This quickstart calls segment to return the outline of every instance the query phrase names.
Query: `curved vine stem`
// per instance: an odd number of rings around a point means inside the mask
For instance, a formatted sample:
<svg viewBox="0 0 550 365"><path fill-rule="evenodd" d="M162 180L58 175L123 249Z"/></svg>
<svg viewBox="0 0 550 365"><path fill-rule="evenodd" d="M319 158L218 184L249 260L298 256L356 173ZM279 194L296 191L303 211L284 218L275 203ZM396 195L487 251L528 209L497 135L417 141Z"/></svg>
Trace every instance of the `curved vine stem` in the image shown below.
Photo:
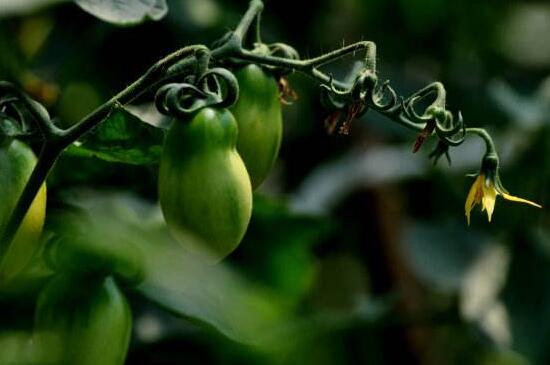
<svg viewBox="0 0 550 365"><path fill-rule="evenodd" d="M0 81L0 94L11 94L14 102L19 102L28 111L39 130L45 139L54 139L63 133L63 130L54 125L46 111L37 103L32 100L28 95L24 93L14 85L8 82Z"/></svg>
<svg viewBox="0 0 550 365"><path fill-rule="evenodd" d="M376 47L375 43L368 41L362 41L341 48L320 56L314 58L303 60L296 60L273 56L261 55L248 50L242 49L234 58L263 65L292 69L300 72L314 79L327 86L334 85L342 89L349 88L349 85L335 80L333 78L319 70L318 68L326 64L330 63L356 52L366 50L366 64L369 69L375 72L376 58Z"/></svg>
<svg viewBox="0 0 550 365"><path fill-rule="evenodd" d="M262 1L258 0L251 0L247 12L243 16L240 22L233 33L239 39L241 46L249 30L255 19L259 22L259 18L260 14L263 9L263 5ZM256 30L258 38L259 36L259 29Z"/></svg>
<svg viewBox="0 0 550 365"><path fill-rule="evenodd" d="M429 115L418 115L414 110L414 102L435 93L435 98L431 105L445 111L445 89L441 83L433 83L404 99L398 98L396 92L386 83L379 85L376 74L376 44L369 41L361 41L313 58L305 59L286 58L256 53L244 47L249 32L253 32L254 42L261 43L260 20L263 4L261 0L252 0L248 9L235 29L216 42L216 46L211 49L203 45L193 45L181 48L158 61L145 72L142 76L70 128L59 129L37 103L8 83L0 82L0 94L9 93L18 99L29 112L37 124L44 138L44 141L37 164L17 204L0 241L0 257L8 250L20 224L40 187L44 182L60 154L72 143L100 124L116 106L128 104L147 91L159 87L168 82L195 73L196 79L200 79L210 64L229 59L285 69L299 72L315 80L341 97L354 97L358 94L361 99L360 111L371 108L406 127L418 131L424 131L430 119ZM338 81L318 68L356 52L365 52L365 56L354 80ZM479 134L485 140L488 151L494 151L494 146L490 137L485 130L477 128L462 129L467 133ZM439 133L448 138L456 128L451 117L444 117L444 126L439 126ZM385 96L391 101L382 103Z"/></svg>
<svg viewBox="0 0 550 365"><path fill-rule="evenodd" d="M199 50L208 48L200 44L183 48L167 56L156 63L142 76L132 84L109 100L71 128L63 130L47 123L43 119L39 119L42 126L41 130L46 131L43 145L36 165L11 216L0 240L0 258L7 252L24 217L41 186L44 182L59 156L65 148L98 125L110 112L115 105L129 103L147 90L149 86L159 80L165 73L166 69L178 61ZM23 93L20 93L28 104L32 104ZM0 87L10 87L5 83L1 83Z"/></svg>
<svg viewBox="0 0 550 365"><path fill-rule="evenodd" d="M145 72L142 76L73 126L65 130L59 129L50 121L46 122L43 118L36 118L38 114L34 112L32 100L27 96L8 83L0 83L0 91L4 89L16 93L28 107L33 117L38 120L40 129L44 135L44 142L36 165L17 203L0 240L0 258L7 252L24 217L42 184L43 184L56 161L65 148L101 123L116 105L124 105L131 102L146 91L152 86L157 84L165 78L168 70L179 62L200 51L209 51L208 47L201 45L191 45L180 49L168 55L157 62ZM216 49L212 54L218 57L229 56L242 47L242 42L253 20L263 8L263 3L259 0L252 0L248 9L229 41Z"/></svg>
<svg viewBox="0 0 550 365"><path fill-rule="evenodd" d="M482 128L466 128L465 131L466 134L474 134L480 137L484 141L486 149L486 151L485 155L490 155L492 154L497 155L496 148L492 138L486 130Z"/></svg>

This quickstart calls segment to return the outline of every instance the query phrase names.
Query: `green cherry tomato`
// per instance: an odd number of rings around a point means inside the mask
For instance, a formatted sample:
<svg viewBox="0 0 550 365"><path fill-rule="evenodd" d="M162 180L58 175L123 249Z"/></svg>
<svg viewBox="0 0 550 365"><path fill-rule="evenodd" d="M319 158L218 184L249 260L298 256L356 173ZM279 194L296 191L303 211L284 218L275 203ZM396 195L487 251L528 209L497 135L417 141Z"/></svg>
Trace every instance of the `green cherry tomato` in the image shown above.
<svg viewBox="0 0 550 365"><path fill-rule="evenodd" d="M6 285L20 273L29 263L39 248L40 237L45 218L46 204L46 188L44 184L35 198L21 224L9 249L0 260L0 288ZM0 236L2 236L14 208L29 178L36 163L36 157L31 149L20 141L15 140L0 148Z"/></svg>
<svg viewBox="0 0 550 365"><path fill-rule="evenodd" d="M39 296L35 316L35 332L34 336L36 344L39 349L48 349L49 355L55 358L55 365L122 365L126 357L131 333L132 320L130 308L124 295L111 277L81 277L70 275L62 275L53 278L44 288Z"/></svg>
<svg viewBox="0 0 550 365"><path fill-rule="evenodd" d="M279 98L278 86L274 78L265 73L259 66L251 64L233 72L239 81L239 98L236 104L230 109L237 121L239 129L237 148L244 161L250 176L253 188L257 188L265 179L269 173L278 155L281 143L283 130L281 104Z"/></svg>
<svg viewBox="0 0 550 365"><path fill-rule="evenodd" d="M236 149L237 123L229 110L206 107L197 112L187 120L176 120L167 135L161 160L159 178L159 197L163 213L169 228L178 241L187 249L211 261L216 261L226 256L236 248L245 234L251 216L252 204L252 191L249 176L243 161Z"/></svg>

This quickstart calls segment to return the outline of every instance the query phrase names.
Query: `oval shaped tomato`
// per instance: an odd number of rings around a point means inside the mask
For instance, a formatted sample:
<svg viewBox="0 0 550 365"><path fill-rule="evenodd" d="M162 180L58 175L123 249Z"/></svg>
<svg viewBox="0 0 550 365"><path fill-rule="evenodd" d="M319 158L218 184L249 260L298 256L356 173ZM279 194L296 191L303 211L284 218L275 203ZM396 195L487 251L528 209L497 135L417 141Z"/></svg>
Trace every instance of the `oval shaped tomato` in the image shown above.
<svg viewBox="0 0 550 365"><path fill-rule="evenodd" d="M237 125L234 117L228 110L207 107L197 112L187 120L176 120L167 135L161 160L159 178L159 197L163 213L169 228L176 238L185 248L210 260L218 260L226 256L237 247L245 233L251 216L252 204L252 192L250 179L243 161L236 149Z"/></svg>
<svg viewBox="0 0 550 365"><path fill-rule="evenodd" d="M253 188L257 188L265 179L271 170L278 155L283 133L282 112L277 83L274 78L265 73L260 67L253 63L233 72L239 81L239 98L235 105L230 109L237 121L239 127L237 148L246 166L250 176Z"/></svg>
<svg viewBox="0 0 550 365"><path fill-rule="evenodd" d="M18 275L29 263L39 248L40 237L45 218L46 204L46 186L43 185L35 198L21 224L8 250L0 260L0 287L4 286ZM31 149L22 142L15 140L0 149L0 236L2 236L14 208L29 178L36 163L36 157Z"/></svg>
<svg viewBox="0 0 550 365"><path fill-rule="evenodd" d="M80 277L72 275L62 275L54 278L45 286L38 299L35 316L35 323L34 338L39 350L47 348L50 356L56 359L55 364L62 365L122 365L126 357L131 332L132 320L130 308L124 295L111 277Z"/></svg>

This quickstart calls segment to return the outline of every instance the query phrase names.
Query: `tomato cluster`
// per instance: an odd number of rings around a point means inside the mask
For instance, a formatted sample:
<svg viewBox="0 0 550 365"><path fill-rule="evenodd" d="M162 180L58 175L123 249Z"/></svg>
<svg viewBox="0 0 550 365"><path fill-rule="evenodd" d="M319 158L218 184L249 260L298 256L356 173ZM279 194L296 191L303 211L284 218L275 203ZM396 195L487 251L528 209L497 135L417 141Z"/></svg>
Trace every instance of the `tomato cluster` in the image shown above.
<svg viewBox="0 0 550 365"><path fill-rule="evenodd" d="M266 179L278 155L282 137L282 117L277 82L259 66L248 65L235 70L240 92L238 100L232 107L206 106L178 118L167 133L159 170L159 198L167 225L175 238L189 251L211 262L219 261L237 247L246 232L252 212L252 192ZM91 237L75 227L68 229L64 237L51 241L45 249L40 243L46 208L46 188L44 184L35 198L7 251L0 259L0 296L9 292L15 287L21 292L30 279L26 274L35 270L36 258L47 267L51 276L40 291L36 308L33 341L36 351L45 350L56 364L94 364L119 365L124 362L131 332L132 320L130 309L119 284L133 286L139 284L145 277L144 259L131 241L121 241L114 245L97 237ZM0 145L0 234L1 236L37 161L33 151L19 140L11 140Z"/></svg>
<svg viewBox="0 0 550 365"><path fill-rule="evenodd" d="M218 261L233 251L243 238L251 216L252 206L252 193L267 177L278 155L282 137L282 114L276 81L258 66L251 64L236 70L235 75L239 83L239 99L230 109L206 107L191 115L185 120L177 119L167 134L160 167L159 184L160 203L168 226L176 238L187 250L196 253L210 261Z"/></svg>

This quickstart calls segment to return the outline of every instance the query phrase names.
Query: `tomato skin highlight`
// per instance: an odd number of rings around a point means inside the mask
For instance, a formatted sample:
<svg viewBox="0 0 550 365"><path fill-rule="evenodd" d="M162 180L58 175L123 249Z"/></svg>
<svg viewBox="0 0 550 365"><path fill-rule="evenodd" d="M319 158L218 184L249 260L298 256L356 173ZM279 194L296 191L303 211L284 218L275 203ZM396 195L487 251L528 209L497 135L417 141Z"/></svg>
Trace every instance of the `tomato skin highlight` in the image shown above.
<svg viewBox="0 0 550 365"><path fill-rule="evenodd" d="M226 256L236 248L244 236L251 216L252 206L252 190L249 176L244 163L236 149L237 125L234 117L228 110L207 107L197 112L187 120L175 120L167 135L161 160L159 176L159 196L162 210L168 226L173 235L187 250L199 255L208 261L217 261Z"/></svg>
<svg viewBox="0 0 550 365"><path fill-rule="evenodd" d="M239 98L236 104L230 109L238 123L239 129L237 148L247 168L254 189L261 185L271 170L277 158L280 149L283 133L282 110L277 83L275 79L267 74L258 65L250 64L234 72L239 84Z"/></svg>
<svg viewBox="0 0 550 365"><path fill-rule="evenodd" d="M8 284L22 272L40 248L40 238L46 214L46 185L44 184L39 190L20 226L9 249L0 260L0 288ZM7 224L21 194L32 172L37 160L32 150L22 142L13 140L6 146L0 148L0 236L2 236Z"/></svg>
<svg viewBox="0 0 550 365"><path fill-rule="evenodd" d="M38 299L35 317L34 341L43 353L47 349L50 356L56 358L55 365L122 365L126 357L131 333L132 321L131 310L125 297L112 277L81 277L70 275L61 275L55 277L45 286Z"/></svg>

